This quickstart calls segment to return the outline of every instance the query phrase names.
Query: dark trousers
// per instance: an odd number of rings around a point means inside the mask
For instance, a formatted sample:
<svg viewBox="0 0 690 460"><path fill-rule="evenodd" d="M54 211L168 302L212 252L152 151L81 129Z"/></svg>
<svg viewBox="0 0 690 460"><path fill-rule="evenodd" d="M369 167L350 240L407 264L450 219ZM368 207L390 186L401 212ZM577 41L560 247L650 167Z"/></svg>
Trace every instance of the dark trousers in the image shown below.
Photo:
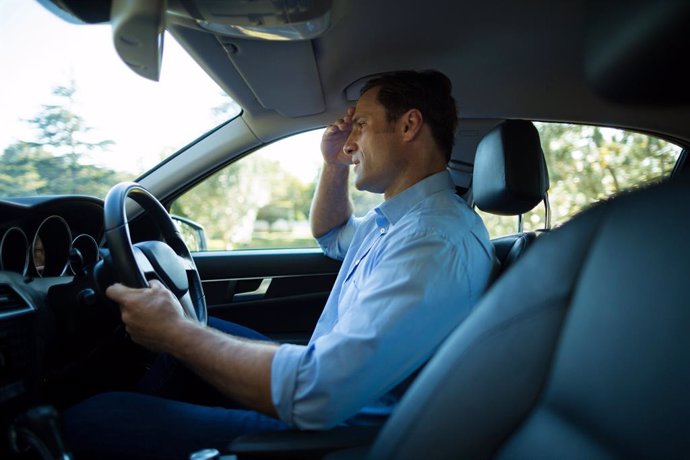
<svg viewBox="0 0 690 460"><path fill-rule="evenodd" d="M114 392L99 394L75 405L63 413L62 426L67 449L74 454L76 460L92 458L105 459L188 459L191 452L206 448L215 448L222 452L231 440L243 434L280 430L288 427L284 422L256 412L244 409L222 395L170 356L160 356L138 386L136 392ZM209 326L234 335L253 339L268 340L268 338L250 329L210 317Z"/></svg>

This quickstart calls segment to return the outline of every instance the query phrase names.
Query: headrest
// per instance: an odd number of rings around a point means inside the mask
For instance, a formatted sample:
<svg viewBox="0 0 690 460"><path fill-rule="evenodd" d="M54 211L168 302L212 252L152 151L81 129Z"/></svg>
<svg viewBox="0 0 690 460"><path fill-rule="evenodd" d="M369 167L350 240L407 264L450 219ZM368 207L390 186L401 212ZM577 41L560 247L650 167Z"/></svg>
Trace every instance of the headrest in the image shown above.
<svg viewBox="0 0 690 460"><path fill-rule="evenodd" d="M549 187L548 172L537 129L530 121L520 120L506 120L487 134L478 145L474 162L473 177L473 195L476 206L483 211L500 215L518 215L531 210L543 200Z"/></svg>

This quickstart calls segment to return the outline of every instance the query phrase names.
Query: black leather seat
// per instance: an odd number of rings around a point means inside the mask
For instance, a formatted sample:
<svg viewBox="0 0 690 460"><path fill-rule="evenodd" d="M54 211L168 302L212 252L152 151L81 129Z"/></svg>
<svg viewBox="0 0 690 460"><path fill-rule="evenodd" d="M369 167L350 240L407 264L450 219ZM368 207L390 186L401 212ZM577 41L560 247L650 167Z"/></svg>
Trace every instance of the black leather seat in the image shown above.
<svg viewBox="0 0 690 460"><path fill-rule="evenodd" d="M548 228L548 197L549 181L547 168L537 129L530 121L518 120L508 120L503 122L487 134L478 145L474 162L472 189L474 205L481 210L488 213L504 216L519 216L533 209L541 202L545 203ZM492 240L503 273L518 258L536 238L536 232L522 232L521 219L517 233Z"/></svg>
<svg viewBox="0 0 690 460"><path fill-rule="evenodd" d="M593 207L559 228L538 238L529 251L489 291L471 316L457 328L414 382L367 455L372 459L466 458L594 459L615 458L687 458L690 452L690 295L687 285L690 274L690 247L687 243L687 230L690 226L690 182L687 177L635 192Z"/></svg>

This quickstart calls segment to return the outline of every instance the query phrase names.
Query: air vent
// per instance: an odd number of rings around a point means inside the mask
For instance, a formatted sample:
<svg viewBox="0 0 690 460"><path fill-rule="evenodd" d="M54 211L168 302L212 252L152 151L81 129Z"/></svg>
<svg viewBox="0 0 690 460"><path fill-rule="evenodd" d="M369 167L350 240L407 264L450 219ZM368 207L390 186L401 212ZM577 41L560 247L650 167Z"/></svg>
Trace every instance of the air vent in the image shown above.
<svg viewBox="0 0 690 460"><path fill-rule="evenodd" d="M28 307L27 303L10 287L6 285L0 285L0 314L6 313L10 313L19 311L26 310Z"/></svg>

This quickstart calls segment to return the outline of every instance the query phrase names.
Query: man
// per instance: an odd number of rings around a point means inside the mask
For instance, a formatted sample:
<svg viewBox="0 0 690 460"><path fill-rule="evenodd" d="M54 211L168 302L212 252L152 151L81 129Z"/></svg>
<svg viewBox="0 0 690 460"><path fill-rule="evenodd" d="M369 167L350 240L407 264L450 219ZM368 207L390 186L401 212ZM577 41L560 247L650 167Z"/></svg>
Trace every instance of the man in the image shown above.
<svg viewBox="0 0 690 460"><path fill-rule="evenodd" d="M68 442L77 450L96 455L181 457L203 446L222 448L239 434L295 427L303 429L325 429L347 422L354 423L371 408L386 412L414 373L427 361L442 341L467 315L489 282L494 262L493 250L481 220L454 192L454 185L446 169L452 148L457 117L449 79L437 72L399 72L371 80L363 89L358 104L325 130L321 146L324 163L311 211L311 229L327 255L344 260L339 275L309 344L305 346L250 340L187 321L175 297L155 280L148 289L132 289L118 284L108 288L107 295L121 306L122 320L134 342L176 358L245 410L200 406L132 393L114 393L97 396L71 409L65 416ZM357 188L385 195L385 202L361 219L353 216L347 186L352 168ZM217 321L210 324L225 329Z"/></svg>

